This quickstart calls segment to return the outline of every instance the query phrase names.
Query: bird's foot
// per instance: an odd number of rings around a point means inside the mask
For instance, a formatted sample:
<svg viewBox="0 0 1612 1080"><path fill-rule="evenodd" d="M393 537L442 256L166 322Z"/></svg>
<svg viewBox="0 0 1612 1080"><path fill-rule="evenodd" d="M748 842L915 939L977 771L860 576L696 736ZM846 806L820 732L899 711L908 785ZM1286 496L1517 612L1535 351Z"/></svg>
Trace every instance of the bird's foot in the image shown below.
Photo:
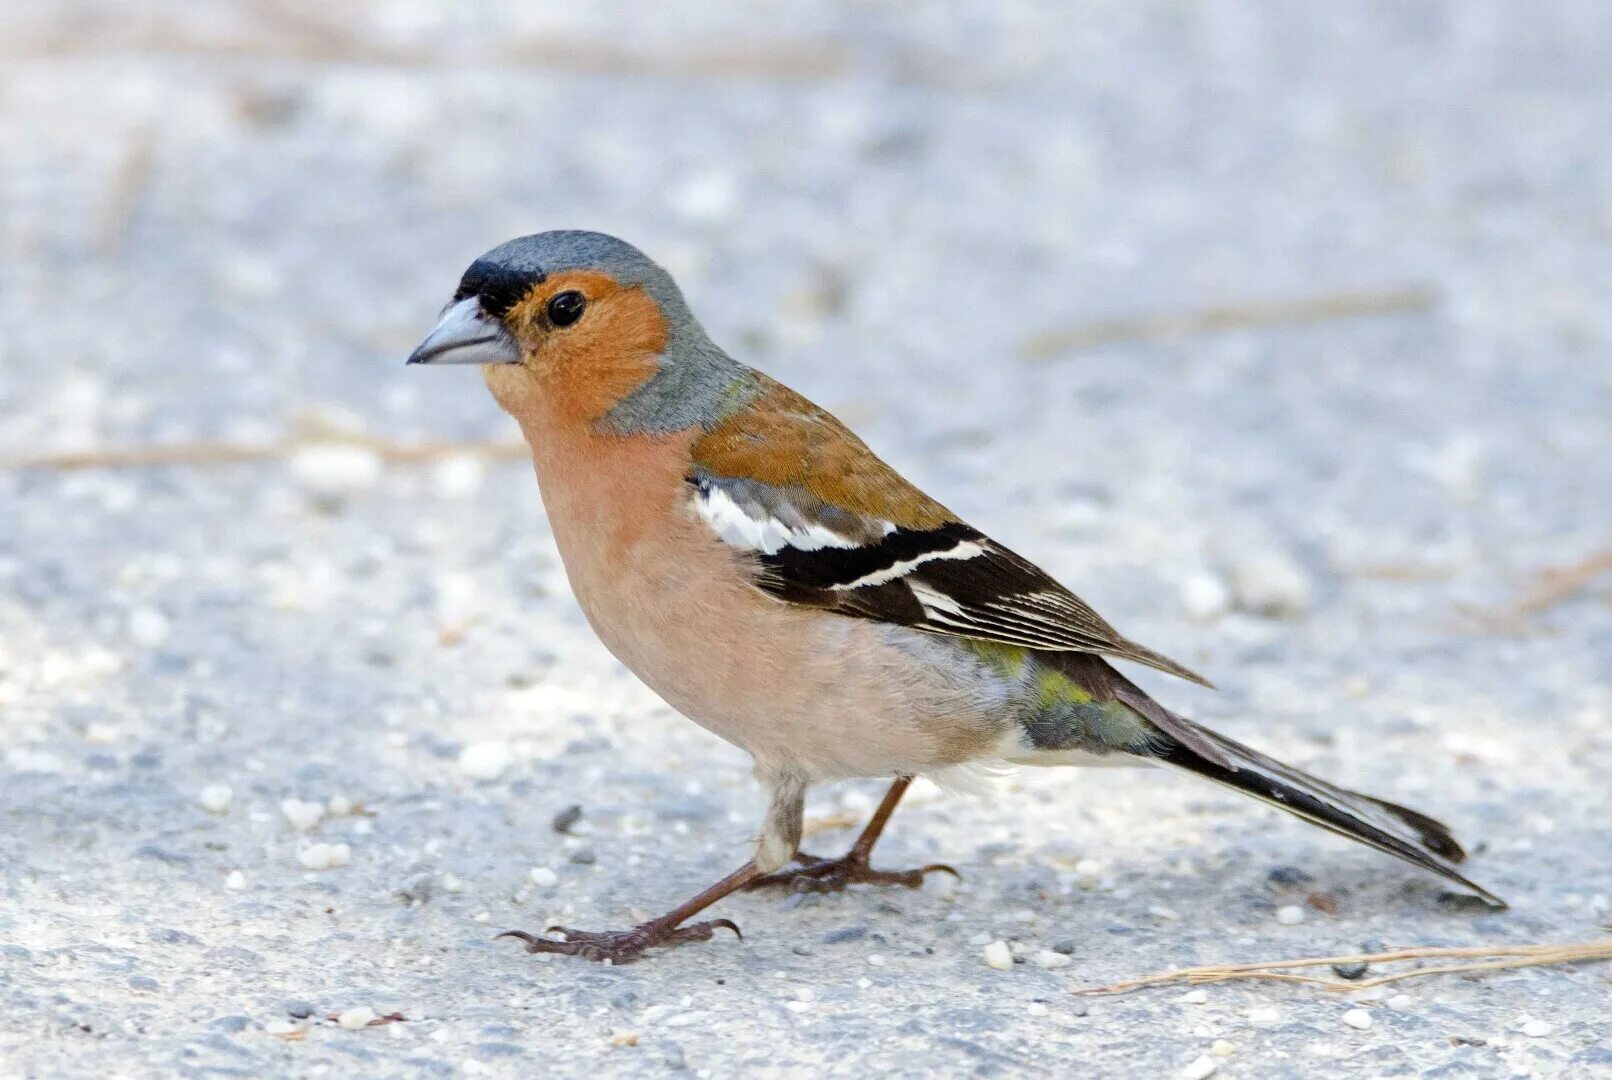
<svg viewBox="0 0 1612 1080"><path fill-rule="evenodd" d="M585 959L617 965L631 963L641 958L645 951L652 948L668 948L687 943L710 940L718 928L728 929L742 939L739 927L729 919L717 919L680 926L663 924L658 919L629 930L596 932L576 930L553 925L544 932L563 934L563 940L539 936L523 931L508 931L497 936L517 939L524 942L527 953L547 953L577 956Z"/></svg>
<svg viewBox="0 0 1612 1080"><path fill-rule="evenodd" d="M961 880L961 875L951 866L938 863L907 871L886 871L873 869L864 856L848 854L837 859L828 859L800 853L795 857L799 866L762 876L746 884L745 890L781 887L797 892L838 892L854 884L919 888L929 873L943 872Z"/></svg>

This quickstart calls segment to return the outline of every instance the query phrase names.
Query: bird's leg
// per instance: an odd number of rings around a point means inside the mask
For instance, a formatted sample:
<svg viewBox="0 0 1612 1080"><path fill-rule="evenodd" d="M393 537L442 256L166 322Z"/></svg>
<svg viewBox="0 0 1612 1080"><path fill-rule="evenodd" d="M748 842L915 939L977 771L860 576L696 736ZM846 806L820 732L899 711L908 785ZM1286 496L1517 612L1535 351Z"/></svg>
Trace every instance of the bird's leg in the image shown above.
<svg viewBox="0 0 1612 1080"><path fill-rule="evenodd" d="M900 776L894 781L863 831L847 853L838 859L827 859L797 852L795 858L800 867L757 876L740 887L749 890L771 887L786 887L798 892L829 892L840 891L853 884L890 885L918 888L930 872L944 872L960 878L956 869L944 864L932 864L908 871L885 871L873 869L870 864L871 851L912 780L912 776Z"/></svg>
<svg viewBox="0 0 1612 1080"><path fill-rule="evenodd" d="M753 858L739 869L665 915L625 931L590 932L552 925L545 933L562 933L563 940L512 930L498 936L523 940L528 952L573 955L596 961L623 964L638 960L647 949L708 940L718 928L725 928L742 937L737 925L728 918L683 925L685 920L789 861L801 839L806 782L801 778L780 773L761 773L760 777L770 793L769 804Z"/></svg>
<svg viewBox="0 0 1612 1080"><path fill-rule="evenodd" d="M620 965L635 961L648 949L709 940L718 928L725 928L742 937L738 926L729 919L719 919L683 925L686 920L723 898L740 889L760 875L753 862L748 862L737 870L665 915L629 930L592 932L551 925L545 933L562 933L563 941L522 931L509 931L497 936L523 940L529 953L551 953L578 956L586 959Z"/></svg>

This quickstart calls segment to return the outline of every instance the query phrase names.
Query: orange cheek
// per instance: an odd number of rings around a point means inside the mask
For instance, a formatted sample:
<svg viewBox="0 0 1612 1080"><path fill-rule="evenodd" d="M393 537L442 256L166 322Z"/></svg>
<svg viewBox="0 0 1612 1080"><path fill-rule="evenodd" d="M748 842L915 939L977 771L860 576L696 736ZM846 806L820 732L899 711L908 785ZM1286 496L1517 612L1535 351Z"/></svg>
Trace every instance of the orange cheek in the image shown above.
<svg viewBox="0 0 1612 1080"><path fill-rule="evenodd" d="M595 422L654 374L668 338L668 327L655 302L639 288L600 290L596 287L583 318L571 327L542 329L525 365L544 387L552 408L577 420ZM572 275L564 275L549 284L530 303L546 303L546 297L580 284Z"/></svg>

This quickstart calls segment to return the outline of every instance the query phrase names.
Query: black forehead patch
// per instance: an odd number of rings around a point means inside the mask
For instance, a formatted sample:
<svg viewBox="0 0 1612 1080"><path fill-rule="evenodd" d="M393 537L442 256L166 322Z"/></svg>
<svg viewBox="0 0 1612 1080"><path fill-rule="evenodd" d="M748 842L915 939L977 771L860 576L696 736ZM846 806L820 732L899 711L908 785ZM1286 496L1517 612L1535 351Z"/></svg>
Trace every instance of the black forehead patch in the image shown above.
<svg viewBox="0 0 1612 1080"><path fill-rule="evenodd" d="M474 295L480 299L482 308L490 315L501 318L536 286L546 280L547 275L541 268L534 266L516 266L479 258L467 270L462 278L454 299L461 300Z"/></svg>

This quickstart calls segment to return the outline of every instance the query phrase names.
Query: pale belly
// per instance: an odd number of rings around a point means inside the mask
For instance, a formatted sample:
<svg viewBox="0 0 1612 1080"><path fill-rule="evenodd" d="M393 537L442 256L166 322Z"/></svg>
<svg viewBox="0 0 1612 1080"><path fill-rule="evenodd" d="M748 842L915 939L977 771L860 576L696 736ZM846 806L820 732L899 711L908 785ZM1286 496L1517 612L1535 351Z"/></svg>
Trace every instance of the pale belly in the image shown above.
<svg viewBox="0 0 1612 1080"><path fill-rule="evenodd" d="M925 772L993 756L1009 720L993 707L975 671L958 668L952 651L939 641L906 629L798 608L771 598L745 581L732 553L716 539L693 534L671 548L679 557L657 554L660 546L636 545L617 558L562 543L561 549L577 599L602 642L632 671L677 710L720 737L752 753L761 768L817 779Z"/></svg>

